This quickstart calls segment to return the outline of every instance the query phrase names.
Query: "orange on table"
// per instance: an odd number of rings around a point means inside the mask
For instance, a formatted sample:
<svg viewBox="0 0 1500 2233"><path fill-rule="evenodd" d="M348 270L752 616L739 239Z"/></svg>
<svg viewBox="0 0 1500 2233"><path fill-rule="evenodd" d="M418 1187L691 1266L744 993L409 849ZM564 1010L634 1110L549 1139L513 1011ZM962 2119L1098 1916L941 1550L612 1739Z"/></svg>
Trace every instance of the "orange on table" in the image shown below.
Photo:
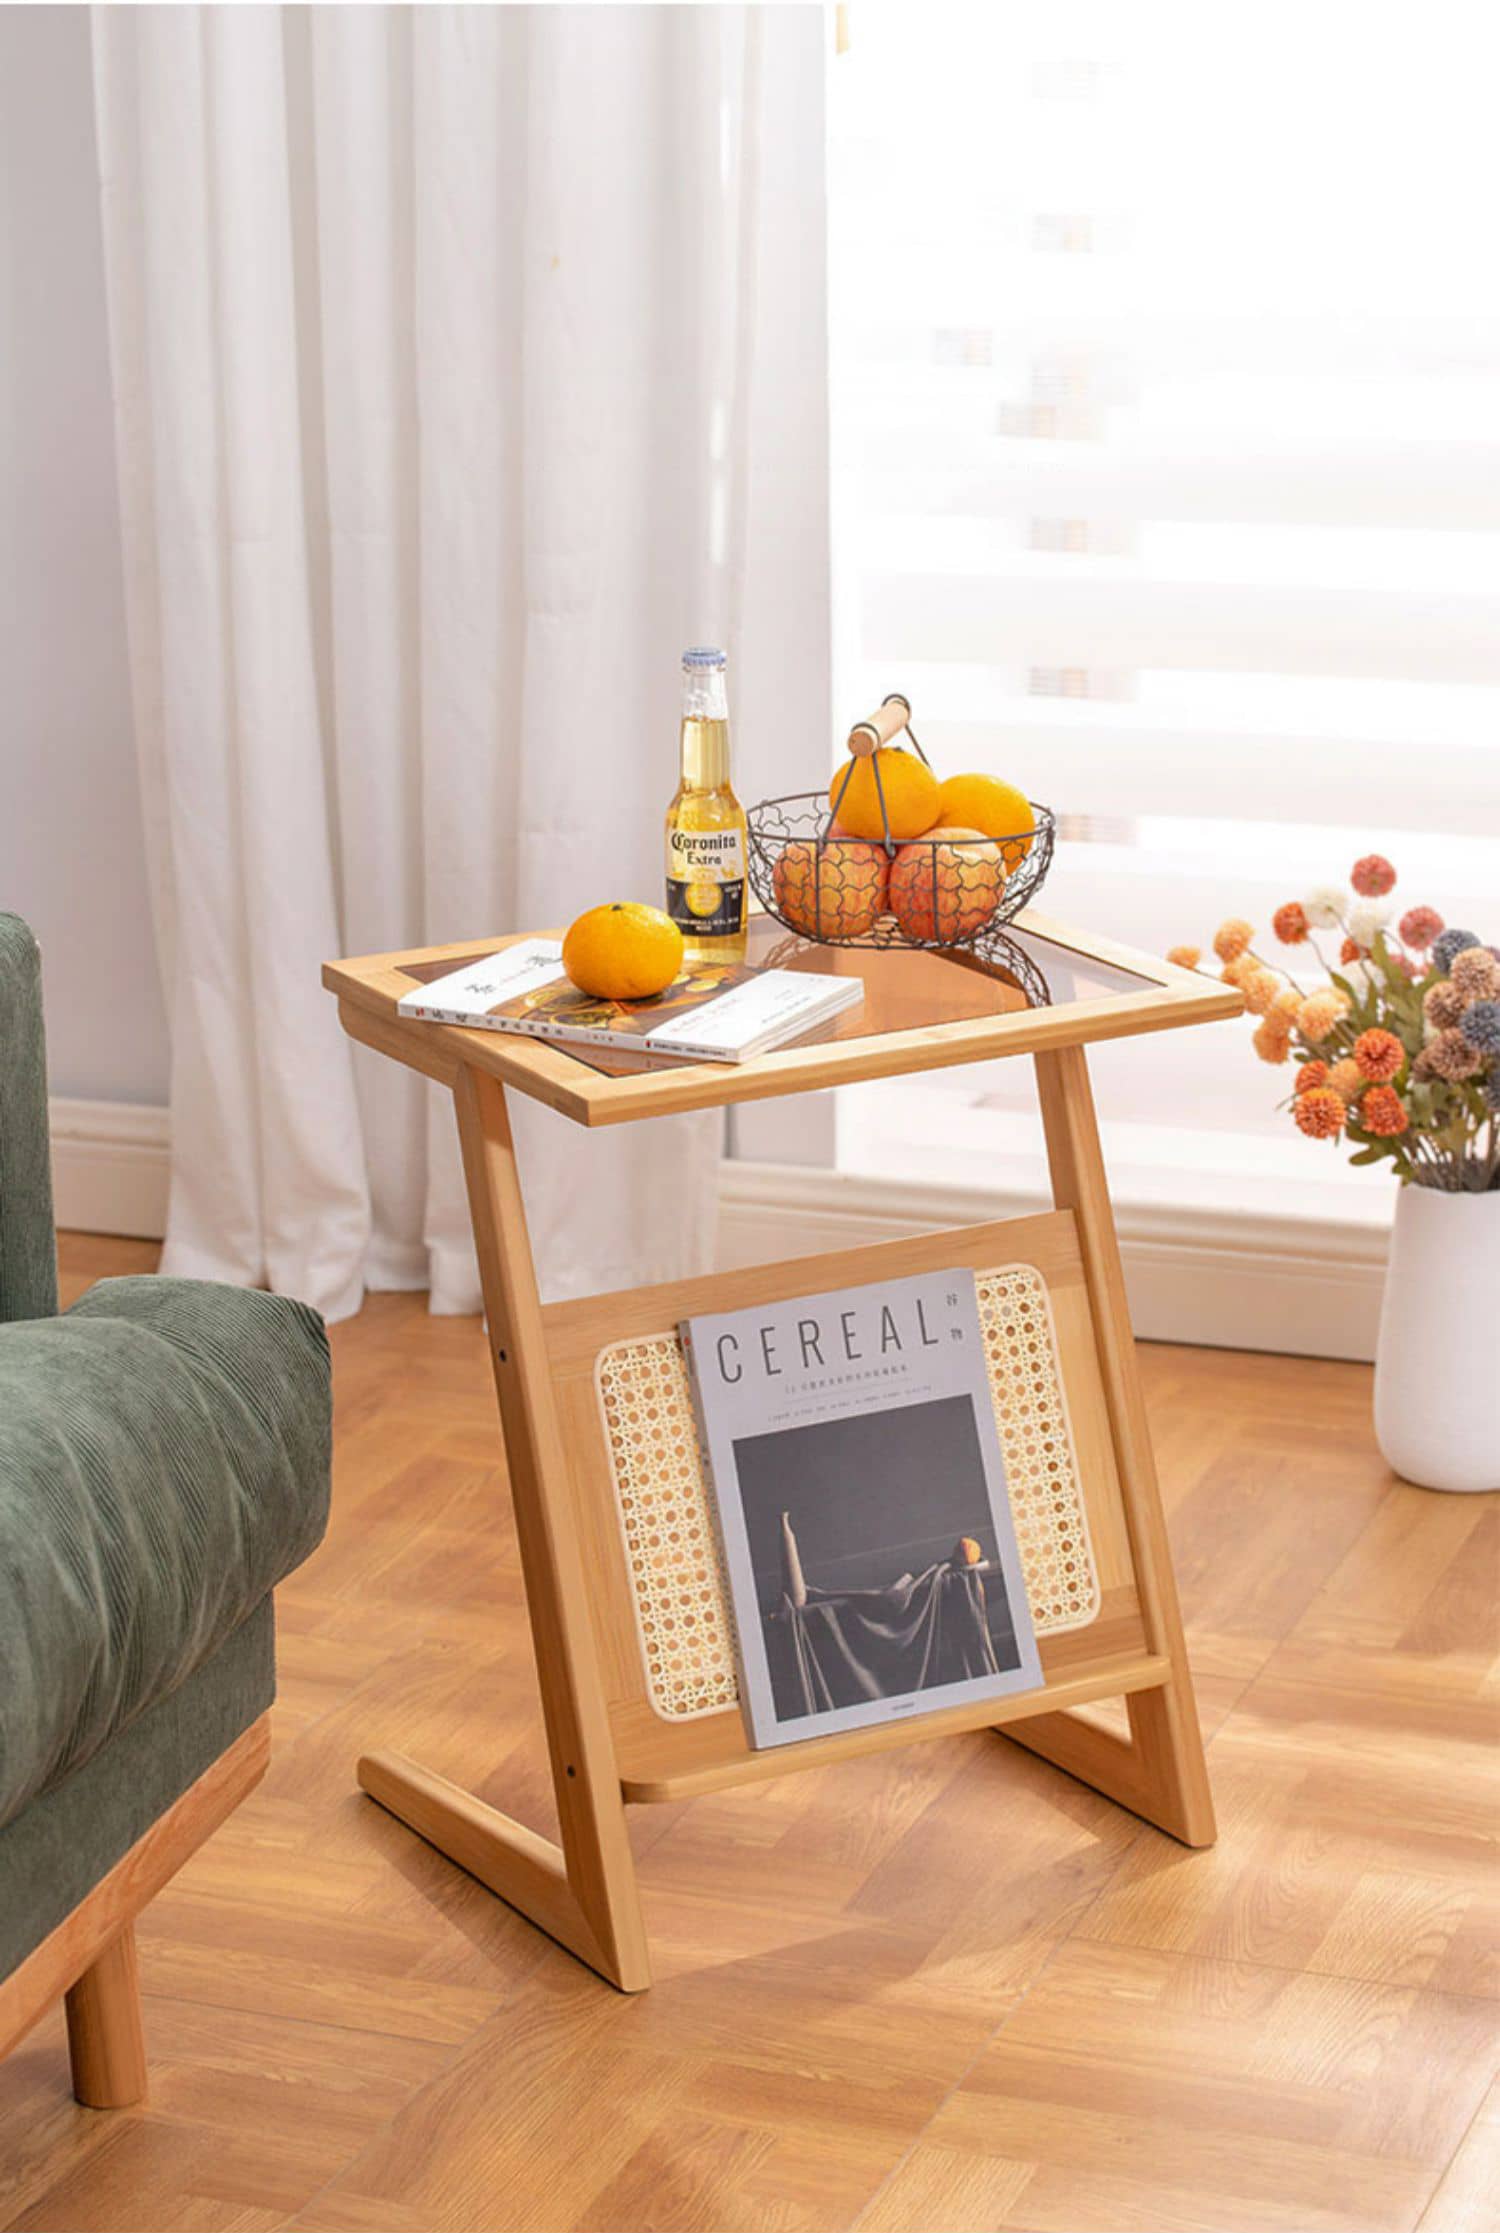
<svg viewBox="0 0 1500 2233"><path fill-rule="evenodd" d="M650 998L666 989L681 972L684 954L683 934L664 912L644 903L618 902L599 905L581 914L565 933L562 951L563 970L575 986L594 997L619 1000Z"/></svg>
<svg viewBox="0 0 1500 2233"><path fill-rule="evenodd" d="M849 836L838 826L824 841L796 840L784 846L775 863L773 885L777 911L792 927L813 940L857 937L870 930L885 910L889 864L883 845Z"/></svg>
<svg viewBox="0 0 1500 2233"><path fill-rule="evenodd" d="M995 914L1007 879L1003 850L977 829L942 825L899 849L889 879L889 906L905 936L918 941L950 943L973 935Z"/></svg>
<svg viewBox="0 0 1500 2233"><path fill-rule="evenodd" d="M881 799L883 795L890 836L897 841L918 837L940 820L938 781L924 761L899 747L887 746L868 756L858 756L842 765L829 788L829 801L837 813L840 826L862 839L881 840L886 835L887 819L882 816ZM875 766L878 762L880 790L876 787ZM846 774L852 766L847 789L843 788Z"/></svg>
<svg viewBox="0 0 1500 2233"><path fill-rule="evenodd" d="M990 774L962 773L947 778L940 787L940 821L971 826L990 839L1012 840L1002 847L1008 870L1017 869L1029 849L1029 835L1035 828L1035 814L1029 799L1014 785Z"/></svg>

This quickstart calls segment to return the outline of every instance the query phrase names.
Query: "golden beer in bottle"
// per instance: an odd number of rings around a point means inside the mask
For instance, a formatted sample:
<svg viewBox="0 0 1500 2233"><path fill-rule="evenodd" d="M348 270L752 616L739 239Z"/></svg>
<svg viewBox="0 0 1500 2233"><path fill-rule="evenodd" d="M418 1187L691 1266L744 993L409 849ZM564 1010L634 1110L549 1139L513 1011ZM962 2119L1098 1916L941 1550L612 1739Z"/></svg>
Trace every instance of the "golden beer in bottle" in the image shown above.
<svg viewBox="0 0 1500 2233"><path fill-rule="evenodd" d="M732 788L724 652L696 646L683 653L683 708L680 737L680 782L667 812L665 828L666 911L682 931L688 961L734 962L743 959L746 948L747 893L746 816Z"/></svg>

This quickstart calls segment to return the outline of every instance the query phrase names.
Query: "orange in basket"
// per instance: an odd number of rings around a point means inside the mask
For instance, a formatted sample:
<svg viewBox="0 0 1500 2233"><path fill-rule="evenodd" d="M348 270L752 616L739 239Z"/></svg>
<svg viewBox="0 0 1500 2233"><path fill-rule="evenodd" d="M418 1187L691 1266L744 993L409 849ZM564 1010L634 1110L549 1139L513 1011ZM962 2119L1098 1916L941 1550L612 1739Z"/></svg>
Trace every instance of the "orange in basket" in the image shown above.
<svg viewBox="0 0 1500 2233"><path fill-rule="evenodd" d="M883 840L887 830L895 840L914 838L940 819L939 783L923 759L899 747L886 746L873 753L855 756L840 767L829 788L829 799L842 825L861 838Z"/></svg>
<svg viewBox="0 0 1500 2233"><path fill-rule="evenodd" d="M945 824L963 824L991 839L1008 839L1002 848L1008 870L1018 868L1030 847L1029 833L1035 829L1035 812L1025 794L1011 783L989 774L963 773L948 778L941 784L939 819Z"/></svg>

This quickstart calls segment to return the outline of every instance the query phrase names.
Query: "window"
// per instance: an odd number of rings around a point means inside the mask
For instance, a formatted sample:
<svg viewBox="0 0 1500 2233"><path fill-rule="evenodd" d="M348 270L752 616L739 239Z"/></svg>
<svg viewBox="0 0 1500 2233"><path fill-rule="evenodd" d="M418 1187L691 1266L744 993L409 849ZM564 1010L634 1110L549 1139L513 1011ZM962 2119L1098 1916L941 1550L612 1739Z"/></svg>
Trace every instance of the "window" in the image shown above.
<svg viewBox="0 0 1500 2233"><path fill-rule="evenodd" d="M1393 12L1291 0L953 5L853 0L849 48L831 69L830 241L837 705L853 714L900 688L935 763L1003 772L1059 811L1063 836L1043 907L1159 953L1237 912L1255 919L1376 847L1397 861L1400 897L1494 936L1500 908L1500 309L1494 277L1500 160L1492 113L1500 24L1479 0ZM1242 1025L1099 1049L1093 1059L1110 1160L1121 1192L1235 1205L1277 1187L1276 1207L1383 1220L1389 1191L1290 1132L1277 1074L1256 1067ZM999 1185L1036 1166L1030 1066L1001 1064L841 1097L838 1158L848 1169L913 1175L909 1141L941 1149L945 1177Z"/></svg>

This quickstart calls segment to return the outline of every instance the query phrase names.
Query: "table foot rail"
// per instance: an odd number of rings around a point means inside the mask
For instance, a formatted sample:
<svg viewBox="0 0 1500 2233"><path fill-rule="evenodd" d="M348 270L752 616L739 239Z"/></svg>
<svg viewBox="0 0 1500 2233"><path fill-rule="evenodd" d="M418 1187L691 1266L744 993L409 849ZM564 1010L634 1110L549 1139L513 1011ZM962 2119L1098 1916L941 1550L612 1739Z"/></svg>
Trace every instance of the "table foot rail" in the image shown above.
<svg viewBox="0 0 1500 2233"><path fill-rule="evenodd" d="M649 1982L649 1975L618 1974L600 1943L569 1880L562 1848L444 1777L397 1753L380 1752L360 1757L357 1773L360 1788L425 1840L622 1991L639 1990Z"/></svg>

